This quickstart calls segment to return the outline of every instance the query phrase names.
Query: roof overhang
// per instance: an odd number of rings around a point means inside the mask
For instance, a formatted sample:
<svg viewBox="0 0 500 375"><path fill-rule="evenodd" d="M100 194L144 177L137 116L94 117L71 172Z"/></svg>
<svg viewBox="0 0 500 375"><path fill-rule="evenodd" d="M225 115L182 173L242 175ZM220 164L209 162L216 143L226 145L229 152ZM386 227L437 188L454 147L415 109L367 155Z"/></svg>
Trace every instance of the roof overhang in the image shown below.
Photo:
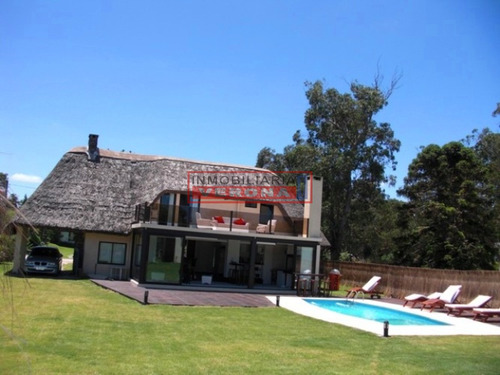
<svg viewBox="0 0 500 375"><path fill-rule="evenodd" d="M245 232L227 231L186 227L169 226L152 223L137 223L132 225L132 229L135 230L145 229L153 233L158 233L194 238L203 238L221 240L226 240L233 239L245 241L251 241L255 239L256 241L266 243L286 243L307 246L315 246L320 244L322 240L321 238L302 237L278 234L267 234L251 232Z"/></svg>

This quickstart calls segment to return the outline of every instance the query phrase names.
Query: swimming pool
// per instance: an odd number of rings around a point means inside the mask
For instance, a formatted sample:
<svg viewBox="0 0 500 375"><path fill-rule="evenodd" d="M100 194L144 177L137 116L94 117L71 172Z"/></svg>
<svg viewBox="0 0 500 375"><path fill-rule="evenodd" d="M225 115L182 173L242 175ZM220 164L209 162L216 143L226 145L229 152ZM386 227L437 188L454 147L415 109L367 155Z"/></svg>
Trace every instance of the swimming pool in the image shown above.
<svg viewBox="0 0 500 375"><path fill-rule="evenodd" d="M500 327L466 318L461 317L449 316L447 314L438 312L420 311L420 309L410 309L401 305L390 303L386 301L374 300L368 299L360 301L356 300L356 304L361 304L379 307L384 307L388 309L423 317L446 324L438 325L415 325L411 324L407 325L399 325L385 315L382 321L371 320L355 316L348 315L330 310L308 302L303 297L293 296L285 296L267 296L267 298L277 306L301 315L331 323L339 324L348 327L368 332L385 337L385 319L390 322L388 332L389 337L396 336L420 336L453 335L479 335L483 336L495 335L500 336ZM320 300L346 302L346 299L328 298L314 298L308 297L307 300L322 301Z"/></svg>
<svg viewBox="0 0 500 375"><path fill-rule="evenodd" d="M356 300L356 303L380 307L429 318L436 321L446 323L439 325L398 325L388 319L389 323L389 337L396 336L444 336L455 335L486 336L496 335L500 337L500 327L490 324L481 322L467 318L451 316L438 312L420 311L420 309L412 309L384 301L367 299L360 301ZM384 320L381 322L344 314L323 308L317 304L313 304L306 301L302 297L294 296L267 296L267 298L277 306L298 314L306 316L310 318L321 320L325 322L338 324L372 333L378 336L385 336L385 327ZM330 301L346 301L345 297L341 299L333 298L310 298L305 299L319 301L323 300Z"/></svg>
<svg viewBox="0 0 500 375"><path fill-rule="evenodd" d="M338 313L355 317L383 323L383 322L387 321L392 325L399 325L438 326L449 325L447 323L411 313L371 304L366 304L362 302L349 300L311 299L306 298L304 301L324 309Z"/></svg>

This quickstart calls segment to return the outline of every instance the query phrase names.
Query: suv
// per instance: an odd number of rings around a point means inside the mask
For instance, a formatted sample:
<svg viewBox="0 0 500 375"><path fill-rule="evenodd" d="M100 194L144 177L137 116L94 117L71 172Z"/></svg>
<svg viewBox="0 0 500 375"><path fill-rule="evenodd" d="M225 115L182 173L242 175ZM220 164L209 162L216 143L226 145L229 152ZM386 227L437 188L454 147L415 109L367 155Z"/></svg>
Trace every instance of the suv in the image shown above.
<svg viewBox="0 0 500 375"><path fill-rule="evenodd" d="M25 260L25 272L30 273L58 274L62 269L62 261L63 255L59 252L58 248L49 246L37 246L32 248L29 254Z"/></svg>

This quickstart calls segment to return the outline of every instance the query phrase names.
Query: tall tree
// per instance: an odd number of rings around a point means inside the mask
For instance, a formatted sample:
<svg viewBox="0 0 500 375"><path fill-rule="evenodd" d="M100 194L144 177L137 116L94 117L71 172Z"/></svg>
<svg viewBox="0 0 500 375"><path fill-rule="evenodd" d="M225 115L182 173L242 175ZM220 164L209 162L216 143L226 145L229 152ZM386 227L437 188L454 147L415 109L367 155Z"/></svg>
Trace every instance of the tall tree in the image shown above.
<svg viewBox="0 0 500 375"><path fill-rule="evenodd" d="M385 175L385 167L389 164L395 169L395 154L399 149L400 145L388 123L377 123L373 117L388 104L388 99L397 83L397 79L393 80L388 90L384 92L380 87L380 77L377 77L373 85L367 87L354 81L350 86L350 93L341 93L334 88L324 89L322 81L306 82L306 95L310 106L304 115L307 135L304 139L298 131L293 138L294 144L286 147L283 153L269 157L268 149L263 149L259 155L263 157L258 160L283 160L282 167L291 170L309 170L323 177L324 184L323 195L323 229L333 246L332 258L336 259L341 251L352 250L345 240L357 237L350 229L363 230L361 226L350 226L350 220L354 217L350 211L355 201L359 209L368 211L371 205L383 195L381 188L382 183L393 183L392 177Z"/></svg>
<svg viewBox="0 0 500 375"><path fill-rule="evenodd" d="M500 115L500 103L497 103L497 106L495 110L493 111L492 116L494 116L494 117L498 115Z"/></svg>
<svg viewBox="0 0 500 375"><path fill-rule="evenodd" d="M404 185L398 192L409 199L402 209L399 222L404 234L399 239L399 252L396 256L396 261L401 264L437 268L470 269L493 269L497 251L494 244L498 241L498 230L495 226L494 197L492 185L488 183L487 170L475 151L459 142L452 142L443 146L431 145L424 147L411 164Z"/></svg>
<svg viewBox="0 0 500 375"><path fill-rule="evenodd" d="M351 209L355 200L360 209L369 210L370 204L380 196L382 183L389 183L390 179L385 176L385 166L389 164L395 169L395 153L399 151L400 141L394 138L394 133L388 123L377 123L373 117L388 104L388 99L397 82L393 81L388 91L382 92L377 78L372 86L365 86L353 81L350 86L351 93L342 94L335 89L324 89L322 82L308 83L306 93L310 106L305 115L305 122L308 135L306 142L314 146L319 155L315 170L324 177L325 186L324 195L324 227L331 241L334 251L332 256L337 257L340 252L347 250L345 238L351 231L350 222L352 218Z"/></svg>
<svg viewBox="0 0 500 375"><path fill-rule="evenodd" d="M493 190L494 202L494 207L493 207L496 224L494 226L495 229L500 242L500 133L493 133L490 129L486 128L479 133L476 144L474 146L474 150L486 167L487 180Z"/></svg>
<svg viewBox="0 0 500 375"><path fill-rule="evenodd" d="M398 211L403 202L395 199L386 199L382 195L380 198L371 201L369 205L362 203L360 208L357 201L353 202L350 226L346 241L349 247L349 254L353 254L357 258L376 263L387 263L392 264L394 255L397 251L396 244L394 240L399 235L399 230L397 225ZM340 258L346 258L344 253Z"/></svg>
<svg viewBox="0 0 500 375"><path fill-rule="evenodd" d="M14 218L15 214L15 207L0 193L0 263L5 262L12 261L14 252L14 241L15 239L12 232L13 228L11 223Z"/></svg>

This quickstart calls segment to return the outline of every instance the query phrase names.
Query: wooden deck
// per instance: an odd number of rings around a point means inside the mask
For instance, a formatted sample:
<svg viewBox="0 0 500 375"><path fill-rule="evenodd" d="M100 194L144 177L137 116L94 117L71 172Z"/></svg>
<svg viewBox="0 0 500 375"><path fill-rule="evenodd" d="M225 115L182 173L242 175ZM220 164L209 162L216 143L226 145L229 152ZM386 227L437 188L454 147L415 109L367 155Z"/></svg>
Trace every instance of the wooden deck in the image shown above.
<svg viewBox="0 0 500 375"><path fill-rule="evenodd" d="M108 289L116 292L141 303L145 303L154 304L182 305L187 306L217 306L258 307L271 307L276 306L266 298L267 293L263 290L260 294L257 290L250 293L239 292L235 290L221 291L205 291L190 289L170 289L148 288L136 285L129 281L102 280L92 279L94 283Z"/></svg>

